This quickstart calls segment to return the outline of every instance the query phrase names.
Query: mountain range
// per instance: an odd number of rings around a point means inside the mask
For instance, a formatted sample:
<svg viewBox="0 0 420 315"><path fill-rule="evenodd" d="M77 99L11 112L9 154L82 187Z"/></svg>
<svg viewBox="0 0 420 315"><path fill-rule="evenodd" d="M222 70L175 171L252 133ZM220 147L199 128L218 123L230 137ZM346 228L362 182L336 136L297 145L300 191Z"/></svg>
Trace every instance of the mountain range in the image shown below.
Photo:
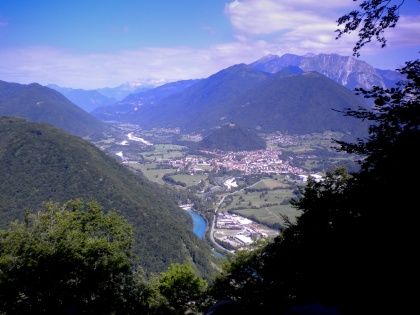
<svg viewBox="0 0 420 315"><path fill-rule="evenodd" d="M54 84L50 84L46 86L57 91L64 95L70 101L80 107L87 112L91 111L98 107L112 105L118 101L113 97L108 97L102 94L96 90L88 90L78 89L64 88Z"/></svg>
<svg viewBox="0 0 420 315"><path fill-rule="evenodd" d="M375 69L367 63L352 57L341 56L334 54L307 55L303 56L286 54L282 56L269 55L249 64L238 64L222 70L205 79L189 80L169 83L150 90L128 96L115 104L94 109L91 114L102 120L107 120L135 123L146 129L165 127L179 128L185 132L206 133L211 129L226 123L234 123L259 132L307 133L325 130L339 131L360 136L365 126L355 126L351 121L332 109L341 111L345 108L370 107L370 103L356 96L353 90L358 87L369 89L373 86L392 87L403 78L397 71Z"/></svg>
<svg viewBox="0 0 420 315"><path fill-rule="evenodd" d="M315 71L320 73L351 90L358 87L369 89L373 86L386 87L390 87L403 78L399 73L395 71L375 69L372 66L365 62L349 56L342 56L335 54L321 54L317 55L311 54L301 56L290 54L285 54L281 56L273 55L268 55L250 64L250 66L262 71L271 73L275 73L288 66L294 66L299 68L306 72L311 71Z"/></svg>
<svg viewBox="0 0 420 315"><path fill-rule="evenodd" d="M171 95L153 99L153 102L142 102L141 106L131 103L120 102L121 105L97 109L91 113L102 120L113 120L138 124L144 129L161 128L179 128L182 133L201 133L205 135L222 124L230 123L237 124L255 132L265 133L280 132L286 134L300 134L329 131L337 131L357 137L364 135L367 126L340 113L347 108L355 109L359 107L368 108L367 103L353 92L322 74L314 71L305 72L299 68L293 66L284 68L276 73L271 73L259 70L246 64L238 64L223 70L205 79L200 80ZM136 95L138 99L150 90ZM118 110L119 106L125 110Z"/></svg>
<svg viewBox="0 0 420 315"><path fill-rule="evenodd" d="M273 55L268 55L248 65L262 71L270 73L276 73L287 67L293 67L302 71L316 71L324 75L351 90L358 86L369 90L374 85L382 87L391 87L403 78L400 73L394 71L377 69L365 62L353 57L346 56L342 56L335 54L318 54L320 55L309 54L302 56L290 54L285 54L281 56ZM170 86L166 80L136 80L121 85L114 88L104 88L93 90L88 90L65 88L52 84L48 86L62 93L73 102L88 112L101 107L113 105L129 106L134 105L135 98L140 98L138 104L144 103L141 100L143 92L154 89L163 85ZM180 84L177 82L170 82L169 84ZM152 93L158 94L158 90ZM198 81L201 79L193 79Z"/></svg>
<svg viewBox="0 0 420 315"><path fill-rule="evenodd" d="M55 84L49 84L47 87L54 89L66 96L69 100L86 111L89 112L98 107L111 105L122 100L129 95L143 92L157 87L166 83L166 80L137 80L125 83L113 88L106 87L93 90L75 89L65 87L61 87Z"/></svg>

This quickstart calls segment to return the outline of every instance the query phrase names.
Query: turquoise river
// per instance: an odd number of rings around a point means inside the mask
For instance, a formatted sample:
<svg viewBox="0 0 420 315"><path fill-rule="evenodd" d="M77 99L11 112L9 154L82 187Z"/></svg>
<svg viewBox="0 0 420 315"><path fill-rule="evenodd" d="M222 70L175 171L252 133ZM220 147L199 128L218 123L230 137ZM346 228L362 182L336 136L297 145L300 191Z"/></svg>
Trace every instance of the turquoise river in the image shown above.
<svg viewBox="0 0 420 315"><path fill-rule="evenodd" d="M193 232L201 239L202 239L206 229L206 223L204 219L200 215L195 212L191 210L186 210L191 216L193 219Z"/></svg>

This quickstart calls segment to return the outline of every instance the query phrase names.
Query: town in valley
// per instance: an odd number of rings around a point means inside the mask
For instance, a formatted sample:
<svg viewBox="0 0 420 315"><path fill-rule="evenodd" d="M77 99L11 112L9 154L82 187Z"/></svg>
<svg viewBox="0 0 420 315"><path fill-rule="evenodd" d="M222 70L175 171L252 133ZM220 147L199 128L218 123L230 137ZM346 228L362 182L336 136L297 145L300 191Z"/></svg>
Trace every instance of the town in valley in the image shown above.
<svg viewBox="0 0 420 315"><path fill-rule="evenodd" d="M150 180L159 184L173 186L174 189L189 190L206 202L213 215L213 226L208 226L209 238L216 250L234 253L238 249L244 249L262 239L271 239L279 234L286 221L294 222L299 213L290 205L290 200L296 197L299 191L305 184L309 176L316 180L321 180L326 171L338 163L345 162L344 155L334 151L332 138L341 136L331 133L294 136L277 134L265 135L267 146L265 150L231 152L216 150L209 150L190 153L185 143L201 141L201 135L181 135L177 129L162 129L144 132L139 126L130 124L115 124L122 132L125 138L113 138L96 144L109 154L114 156L131 169L140 171ZM191 205L194 210L201 215L200 210ZM345 161L350 164L355 161Z"/></svg>

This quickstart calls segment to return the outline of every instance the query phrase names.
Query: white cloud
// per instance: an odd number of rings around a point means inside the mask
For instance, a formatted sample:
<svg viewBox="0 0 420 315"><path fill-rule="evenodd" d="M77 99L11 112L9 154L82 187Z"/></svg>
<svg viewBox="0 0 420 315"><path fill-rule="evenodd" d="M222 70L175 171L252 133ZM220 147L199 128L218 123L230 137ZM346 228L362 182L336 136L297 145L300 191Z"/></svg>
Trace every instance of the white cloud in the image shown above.
<svg viewBox="0 0 420 315"><path fill-rule="evenodd" d="M21 49L2 49L0 53L0 71L2 75L2 80L27 84L35 82L45 85L52 83L65 87L90 89L105 87L114 87L126 82L140 78L149 79L164 79L171 81L186 79L205 78L223 69L239 62L244 58L250 62L262 57L259 51L254 51L252 47L246 47L237 43L219 45L200 50L185 47L163 48L151 48L111 53L82 54L69 50L63 50L46 46L28 47Z"/></svg>
<svg viewBox="0 0 420 315"><path fill-rule="evenodd" d="M385 34L385 38L387 39L387 44L394 46L415 46L420 45L420 38L419 34L420 26L420 16L401 16L395 28L393 29L388 29Z"/></svg>
<svg viewBox="0 0 420 315"><path fill-rule="evenodd" d="M341 39L337 42L335 31L338 27L335 21L341 15L349 10L355 4L332 0L317 1L309 0L288 0L284 1L270 0L237 0L225 5L225 14L230 20L237 40L251 46L254 41L263 40L270 42L265 49L298 54L315 53L339 53L346 52L345 56L351 54L355 39L354 35Z"/></svg>
<svg viewBox="0 0 420 315"><path fill-rule="evenodd" d="M225 14L230 21L237 40L251 46L255 40L263 39L270 42L267 49L298 54L313 53L336 53L344 55L351 55L357 39L357 32L343 36L339 40L335 39L337 34L335 30L339 27L336 22L339 17L355 9L359 9L360 3L351 1L323 0L324 1L304 0L236 0L225 5ZM395 49L402 46L410 46L414 49L420 45L420 38L417 33L420 28L420 16L401 16L395 30L387 29L384 36L388 39L387 49ZM373 42L365 46L362 52L364 56L378 55L383 52L377 42Z"/></svg>
<svg viewBox="0 0 420 315"><path fill-rule="evenodd" d="M287 32L303 25L311 25L330 24L338 18L339 14L333 9L342 8L348 8L347 4L343 6L342 1L331 0L319 1L302 0L298 1L258 0L244 0L240 1L236 0L235 1L225 5L225 14L229 19L235 31L240 36L249 36L261 34L271 34L275 32Z"/></svg>

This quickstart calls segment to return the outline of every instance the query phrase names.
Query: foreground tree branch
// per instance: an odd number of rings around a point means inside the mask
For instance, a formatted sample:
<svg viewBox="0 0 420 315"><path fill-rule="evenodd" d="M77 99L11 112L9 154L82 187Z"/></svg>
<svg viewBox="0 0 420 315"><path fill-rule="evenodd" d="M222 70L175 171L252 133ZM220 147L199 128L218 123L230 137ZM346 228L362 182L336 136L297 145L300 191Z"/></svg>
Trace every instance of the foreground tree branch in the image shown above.
<svg viewBox="0 0 420 315"><path fill-rule="evenodd" d="M337 20L338 26L344 26L336 30L338 34L336 38L337 40L344 34L348 34L358 30L358 35L359 39L353 49L353 56L359 57L361 48L375 38L381 45L383 49L387 43L384 33L387 28L395 28L400 16L399 11L400 7L404 4L405 0L370 0L368 1L363 1L360 5L360 10L355 10L342 16Z"/></svg>

